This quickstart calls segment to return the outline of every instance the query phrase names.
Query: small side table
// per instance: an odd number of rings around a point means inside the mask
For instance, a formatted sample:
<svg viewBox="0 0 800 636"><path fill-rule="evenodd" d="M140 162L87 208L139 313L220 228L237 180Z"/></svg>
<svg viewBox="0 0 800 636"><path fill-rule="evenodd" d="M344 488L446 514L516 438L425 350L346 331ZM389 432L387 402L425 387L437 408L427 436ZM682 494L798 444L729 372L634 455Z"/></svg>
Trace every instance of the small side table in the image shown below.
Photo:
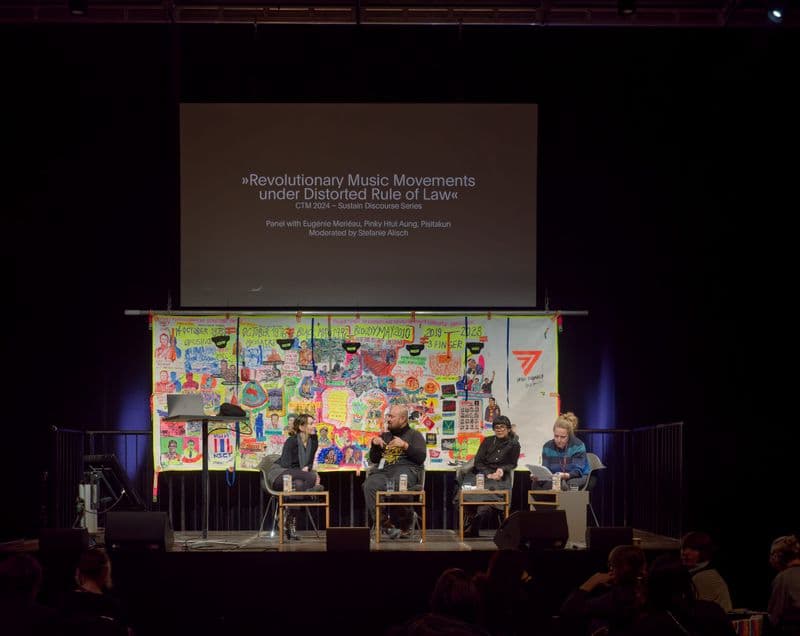
<svg viewBox="0 0 800 636"><path fill-rule="evenodd" d="M551 490L528 490L528 500L529 510L534 510L535 506L550 507L557 510L559 506L559 496L565 491L549 489Z"/></svg>
<svg viewBox="0 0 800 636"><path fill-rule="evenodd" d="M465 506L482 505L496 506L499 505L504 505L504 518L508 518L510 509L510 499L511 491L507 489L490 490L486 489L474 489L466 490L462 488L459 495L459 502L460 506L459 515L459 537L460 541L464 541L464 532ZM473 499L465 500L465 495L471 497L478 496L480 499ZM494 498L489 499L490 494L496 496L500 495L501 499Z"/></svg>
<svg viewBox="0 0 800 636"><path fill-rule="evenodd" d="M325 516L326 530L329 526L329 491L312 491L301 491L279 492L278 497L279 531L279 544L283 544L284 540L284 508L315 507L324 507L325 511ZM304 498L319 497L321 501L310 501L304 500L292 501L292 499Z"/></svg>
<svg viewBox="0 0 800 636"><path fill-rule="evenodd" d="M375 536L376 544L380 543L381 531L381 507L421 507L421 542L424 543L426 534L426 523L425 490L407 490L405 491L376 491L376 521L375 525L376 537ZM397 496L412 496L416 497L416 501L388 501Z"/></svg>

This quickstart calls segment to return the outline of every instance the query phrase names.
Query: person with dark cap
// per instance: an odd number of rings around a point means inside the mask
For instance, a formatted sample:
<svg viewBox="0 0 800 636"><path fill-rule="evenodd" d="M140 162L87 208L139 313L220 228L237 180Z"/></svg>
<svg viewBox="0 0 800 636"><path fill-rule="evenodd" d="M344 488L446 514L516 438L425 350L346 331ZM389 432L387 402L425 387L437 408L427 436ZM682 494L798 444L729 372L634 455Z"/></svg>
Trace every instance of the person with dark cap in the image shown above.
<svg viewBox="0 0 800 636"><path fill-rule="evenodd" d="M478 474L484 474L484 488L488 490L510 490L512 483L512 474L517 465L520 453L520 444L517 436L512 430L511 422L508 417L501 415L494 419L493 424L494 435L485 438L479 447L474 459L474 465L471 473L465 475L462 486L474 486ZM465 537L478 537L480 528L483 522L488 519L493 510L500 510L500 506L482 505L477 508L476 514L468 520L464 532Z"/></svg>
<svg viewBox="0 0 800 636"><path fill-rule="evenodd" d="M688 568L692 576L692 581L697 592L697 598L717 603L727 612L731 612L733 607L727 583L711 564L713 547L711 538L706 532L690 532L681 539L681 558L683 565Z"/></svg>

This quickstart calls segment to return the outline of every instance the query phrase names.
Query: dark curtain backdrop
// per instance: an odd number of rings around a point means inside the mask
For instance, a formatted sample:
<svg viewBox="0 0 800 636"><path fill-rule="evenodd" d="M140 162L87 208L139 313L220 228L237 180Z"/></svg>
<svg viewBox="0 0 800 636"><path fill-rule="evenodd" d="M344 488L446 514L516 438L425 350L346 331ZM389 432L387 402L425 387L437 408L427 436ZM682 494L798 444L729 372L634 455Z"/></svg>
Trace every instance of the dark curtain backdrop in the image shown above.
<svg viewBox="0 0 800 636"><path fill-rule="evenodd" d="M13 352L6 425L13 428L15 444L38 451L11 453L9 488L15 521L4 529L8 537L34 533L39 515L39 482L46 465L47 427L148 428L149 365L147 319L123 317L124 308L163 309L178 302L178 100L529 101L540 103L539 305L590 311L589 318L566 319L561 344L561 390L564 408L577 412L586 426L629 427L675 421L687 422L688 527L709 529L733 560L762 573L770 538L797 525L792 507L795 454L793 324L796 193L797 104L791 77L800 56L796 31L479 28L395 28L118 25L0 27L7 76L4 94L8 197L5 206L6 250L14 253ZM218 228L220 253L236 248L222 221Z"/></svg>

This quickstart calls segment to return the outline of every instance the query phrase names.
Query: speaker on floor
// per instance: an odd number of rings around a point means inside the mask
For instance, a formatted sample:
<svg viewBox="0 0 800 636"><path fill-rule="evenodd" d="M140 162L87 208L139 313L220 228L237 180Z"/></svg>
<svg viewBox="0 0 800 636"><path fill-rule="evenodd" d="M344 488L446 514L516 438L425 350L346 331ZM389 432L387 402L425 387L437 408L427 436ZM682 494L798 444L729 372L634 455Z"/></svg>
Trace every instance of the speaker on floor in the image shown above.
<svg viewBox="0 0 800 636"><path fill-rule="evenodd" d="M501 549L561 549L565 547L569 534L567 525L566 512L562 510L544 510L542 511L519 511L512 514L505 520L495 534L494 543Z"/></svg>
<svg viewBox="0 0 800 636"><path fill-rule="evenodd" d="M173 532L166 512L108 512L106 516L105 537L106 548L110 551L165 551L173 546Z"/></svg>
<svg viewBox="0 0 800 636"><path fill-rule="evenodd" d="M368 527L331 527L326 530L327 551L332 552L359 551L369 552L370 546L370 531Z"/></svg>
<svg viewBox="0 0 800 636"><path fill-rule="evenodd" d="M619 545L633 545L633 529L628 527L588 527L586 533L586 539L587 549L602 551L608 553L615 547Z"/></svg>

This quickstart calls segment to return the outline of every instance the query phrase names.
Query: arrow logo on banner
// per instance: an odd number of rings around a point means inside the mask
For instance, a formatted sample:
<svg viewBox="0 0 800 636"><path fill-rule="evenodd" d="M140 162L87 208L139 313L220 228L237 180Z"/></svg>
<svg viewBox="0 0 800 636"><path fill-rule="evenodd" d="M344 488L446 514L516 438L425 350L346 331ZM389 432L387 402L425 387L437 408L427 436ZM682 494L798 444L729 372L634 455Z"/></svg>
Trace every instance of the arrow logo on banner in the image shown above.
<svg viewBox="0 0 800 636"><path fill-rule="evenodd" d="M518 360L520 362L523 374L527 377L542 354L542 350L515 350L511 352Z"/></svg>

